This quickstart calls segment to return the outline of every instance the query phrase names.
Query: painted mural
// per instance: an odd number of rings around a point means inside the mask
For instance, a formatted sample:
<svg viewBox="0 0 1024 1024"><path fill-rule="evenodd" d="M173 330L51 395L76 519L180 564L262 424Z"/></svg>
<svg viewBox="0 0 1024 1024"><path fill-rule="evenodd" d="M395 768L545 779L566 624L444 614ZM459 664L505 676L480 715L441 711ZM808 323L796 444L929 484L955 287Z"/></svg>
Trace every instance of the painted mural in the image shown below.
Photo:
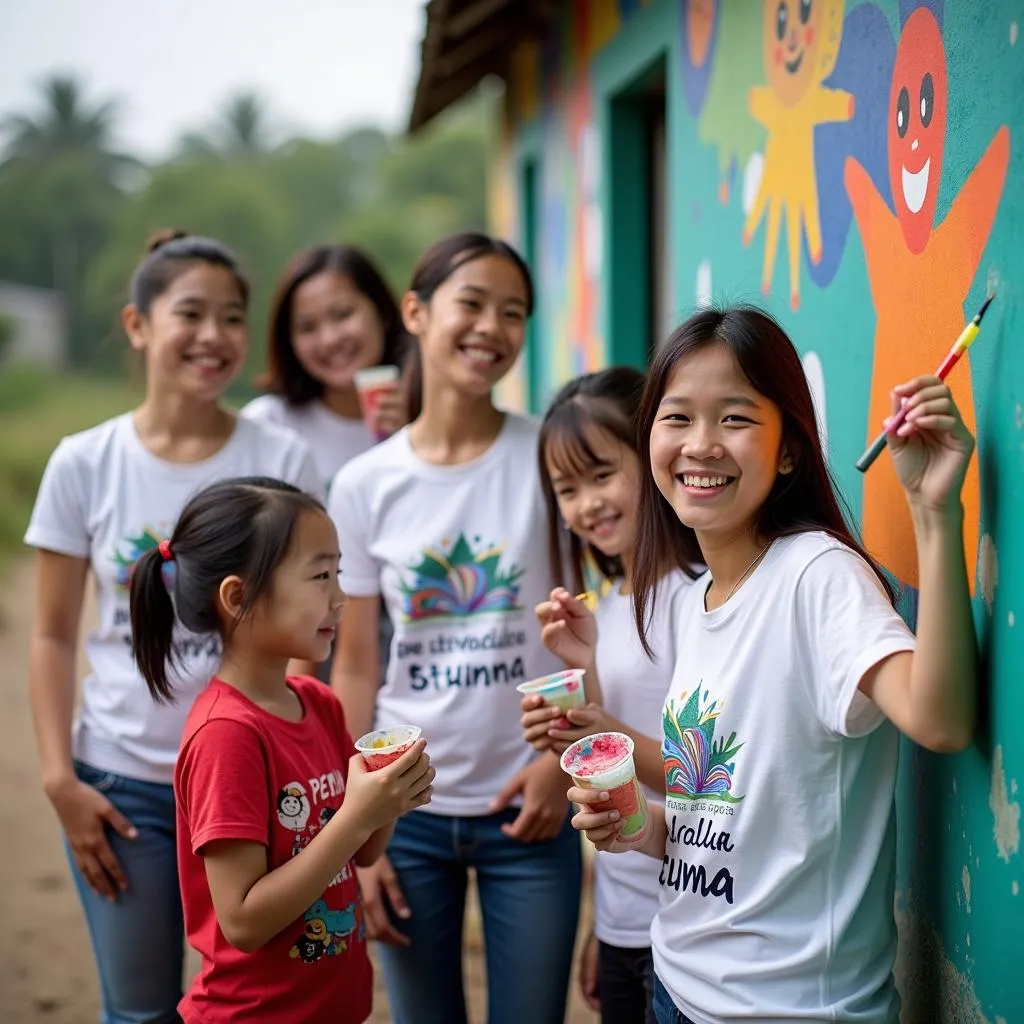
<svg viewBox="0 0 1024 1024"><path fill-rule="evenodd" d="M933 369L989 292L997 294L978 342L948 381L979 446L965 485L965 556L976 594L975 615L988 676L986 723L974 749L953 758L939 758L905 745L898 798L900 841L897 899L906 1021L1024 1022L1024 985L1018 968L1024 933L1024 859L1020 850L1020 781L1024 781L1024 697L1018 677L1024 655L1024 354L1021 296L1024 291L1024 45L1024 0L691 0L568 0L552 33L514 61L499 207L513 237L522 229L517 170L527 149L536 161L542 188L534 230L540 296L538 377L530 394L535 407L569 376L606 365L608 353L632 342L607 337L607 308L619 300L604 253L616 240L605 161L616 157L605 111L628 70L660 54L666 57L670 259L678 314L714 300L760 299L781 319L798 344L835 475L860 520L867 545L912 597L918 576L911 524L889 460L883 455L863 477L852 465L889 413L893 384Z"/></svg>

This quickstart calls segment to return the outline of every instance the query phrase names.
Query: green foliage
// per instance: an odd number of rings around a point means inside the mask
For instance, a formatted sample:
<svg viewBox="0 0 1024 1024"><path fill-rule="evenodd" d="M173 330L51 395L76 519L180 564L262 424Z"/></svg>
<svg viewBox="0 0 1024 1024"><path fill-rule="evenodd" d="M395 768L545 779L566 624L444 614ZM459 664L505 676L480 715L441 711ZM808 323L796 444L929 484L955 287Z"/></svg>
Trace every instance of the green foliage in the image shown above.
<svg viewBox="0 0 1024 1024"><path fill-rule="evenodd" d="M138 391L125 382L98 379L82 375L56 376L34 367L5 368L0 377L0 436L4 437L0 450L0 564L13 553L19 551L41 476L50 455L61 438L130 408L139 400Z"/></svg>
<svg viewBox="0 0 1024 1024"><path fill-rule="evenodd" d="M13 340L16 328L16 322L14 318L8 314L0 311L0 361L3 360L5 352ZM2 402L2 393L4 385L0 383L0 402ZM7 373L4 379L6 383L6 377L11 374Z"/></svg>
<svg viewBox="0 0 1024 1024"><path fill-rule="evenodd" d="M253 371L263 362L266 316L274 284L287 259L313 243L343 242L364 247L379 264L396 291L406 287L413 264L425 247L447 232L486 225L486 176L495 101L485 95L464 104L412 139L391 137L372 126L359 127L334 140L278 139L262 99L244 92L230 100L212 124L187 134L171 160L147 168L111 147L117 103L87 104L80 83L56 76L43 86L41 110L33 115L10 115L0 125L7 144L0 175L0 278L58 290L66 295L70 328L69 351L73 366L121 372L125 344L120 340L119 311L127 296L127 282L149 236L159 228L176 227L220 238L237 252L252 280L251 338Z"/></svg>

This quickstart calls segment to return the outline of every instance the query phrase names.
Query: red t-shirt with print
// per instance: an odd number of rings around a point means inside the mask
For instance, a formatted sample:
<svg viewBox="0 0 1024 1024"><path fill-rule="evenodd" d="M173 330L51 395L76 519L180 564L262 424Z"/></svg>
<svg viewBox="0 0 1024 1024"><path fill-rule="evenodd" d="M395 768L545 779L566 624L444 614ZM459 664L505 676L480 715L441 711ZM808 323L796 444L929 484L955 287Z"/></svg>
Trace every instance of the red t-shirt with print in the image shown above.
<svg viewBox="0 0 1024 1024"><path fill-rule="evenodd" d="M303 720L291 723L267 712L216 677L197 698L188 717L175 772L179 874L188 942L202 955L202 966L178 1010L186 1024L228 1024L232 1022L329 1022L333 1024L362 1024L371 1013L372 977L366 946L362 907L353 863L340 864L336 878L304 914L256 952L244 953L227 943L217 921L201 855L205 843L226 839L255 841L267 846L269 871L298 855L343 803L349 758L356 753L339 702L328 687L312 678L294 677L288 681L304 708Z"/></svg>

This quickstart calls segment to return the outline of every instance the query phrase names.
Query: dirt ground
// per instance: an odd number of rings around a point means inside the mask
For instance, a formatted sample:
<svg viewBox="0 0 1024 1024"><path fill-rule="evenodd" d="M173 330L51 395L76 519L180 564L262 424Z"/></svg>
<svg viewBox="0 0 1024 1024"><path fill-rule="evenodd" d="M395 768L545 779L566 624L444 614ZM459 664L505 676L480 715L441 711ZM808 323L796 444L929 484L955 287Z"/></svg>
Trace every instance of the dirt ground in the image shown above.
<svg viewBox="0 0 1024 1024"><path fill-rule="evenodd" d="M0 877L0 1023L5 1024L94 1024L98 1019L98 992L87 935L64 858L57 821L40 789L27 694L27 638L33 603L31 562L22 562L9 567L0 594L0 776L4 781L0 806L0 824L5 838ZM481 1024L486 1019L481 944L475 921L471 919L465 955L472 1023ZM574 977L572 1002L566 1024L586 1024L596 1019L576 994ZM387 1024L391 1019L379 980L372 1024Z"/></svg>

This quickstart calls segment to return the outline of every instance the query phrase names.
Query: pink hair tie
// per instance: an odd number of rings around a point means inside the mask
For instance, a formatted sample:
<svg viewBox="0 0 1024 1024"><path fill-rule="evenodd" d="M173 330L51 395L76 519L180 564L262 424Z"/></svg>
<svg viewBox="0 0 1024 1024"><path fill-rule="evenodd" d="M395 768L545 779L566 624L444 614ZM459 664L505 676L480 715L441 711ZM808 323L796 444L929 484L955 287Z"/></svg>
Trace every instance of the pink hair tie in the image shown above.
<svg viewBox="0 0 1024 1024"><path fill-rule="evenodd" d="M173 556L169 540L163 538L158 545L158 550L164 562L169 562L173 560Z"/></svg>

